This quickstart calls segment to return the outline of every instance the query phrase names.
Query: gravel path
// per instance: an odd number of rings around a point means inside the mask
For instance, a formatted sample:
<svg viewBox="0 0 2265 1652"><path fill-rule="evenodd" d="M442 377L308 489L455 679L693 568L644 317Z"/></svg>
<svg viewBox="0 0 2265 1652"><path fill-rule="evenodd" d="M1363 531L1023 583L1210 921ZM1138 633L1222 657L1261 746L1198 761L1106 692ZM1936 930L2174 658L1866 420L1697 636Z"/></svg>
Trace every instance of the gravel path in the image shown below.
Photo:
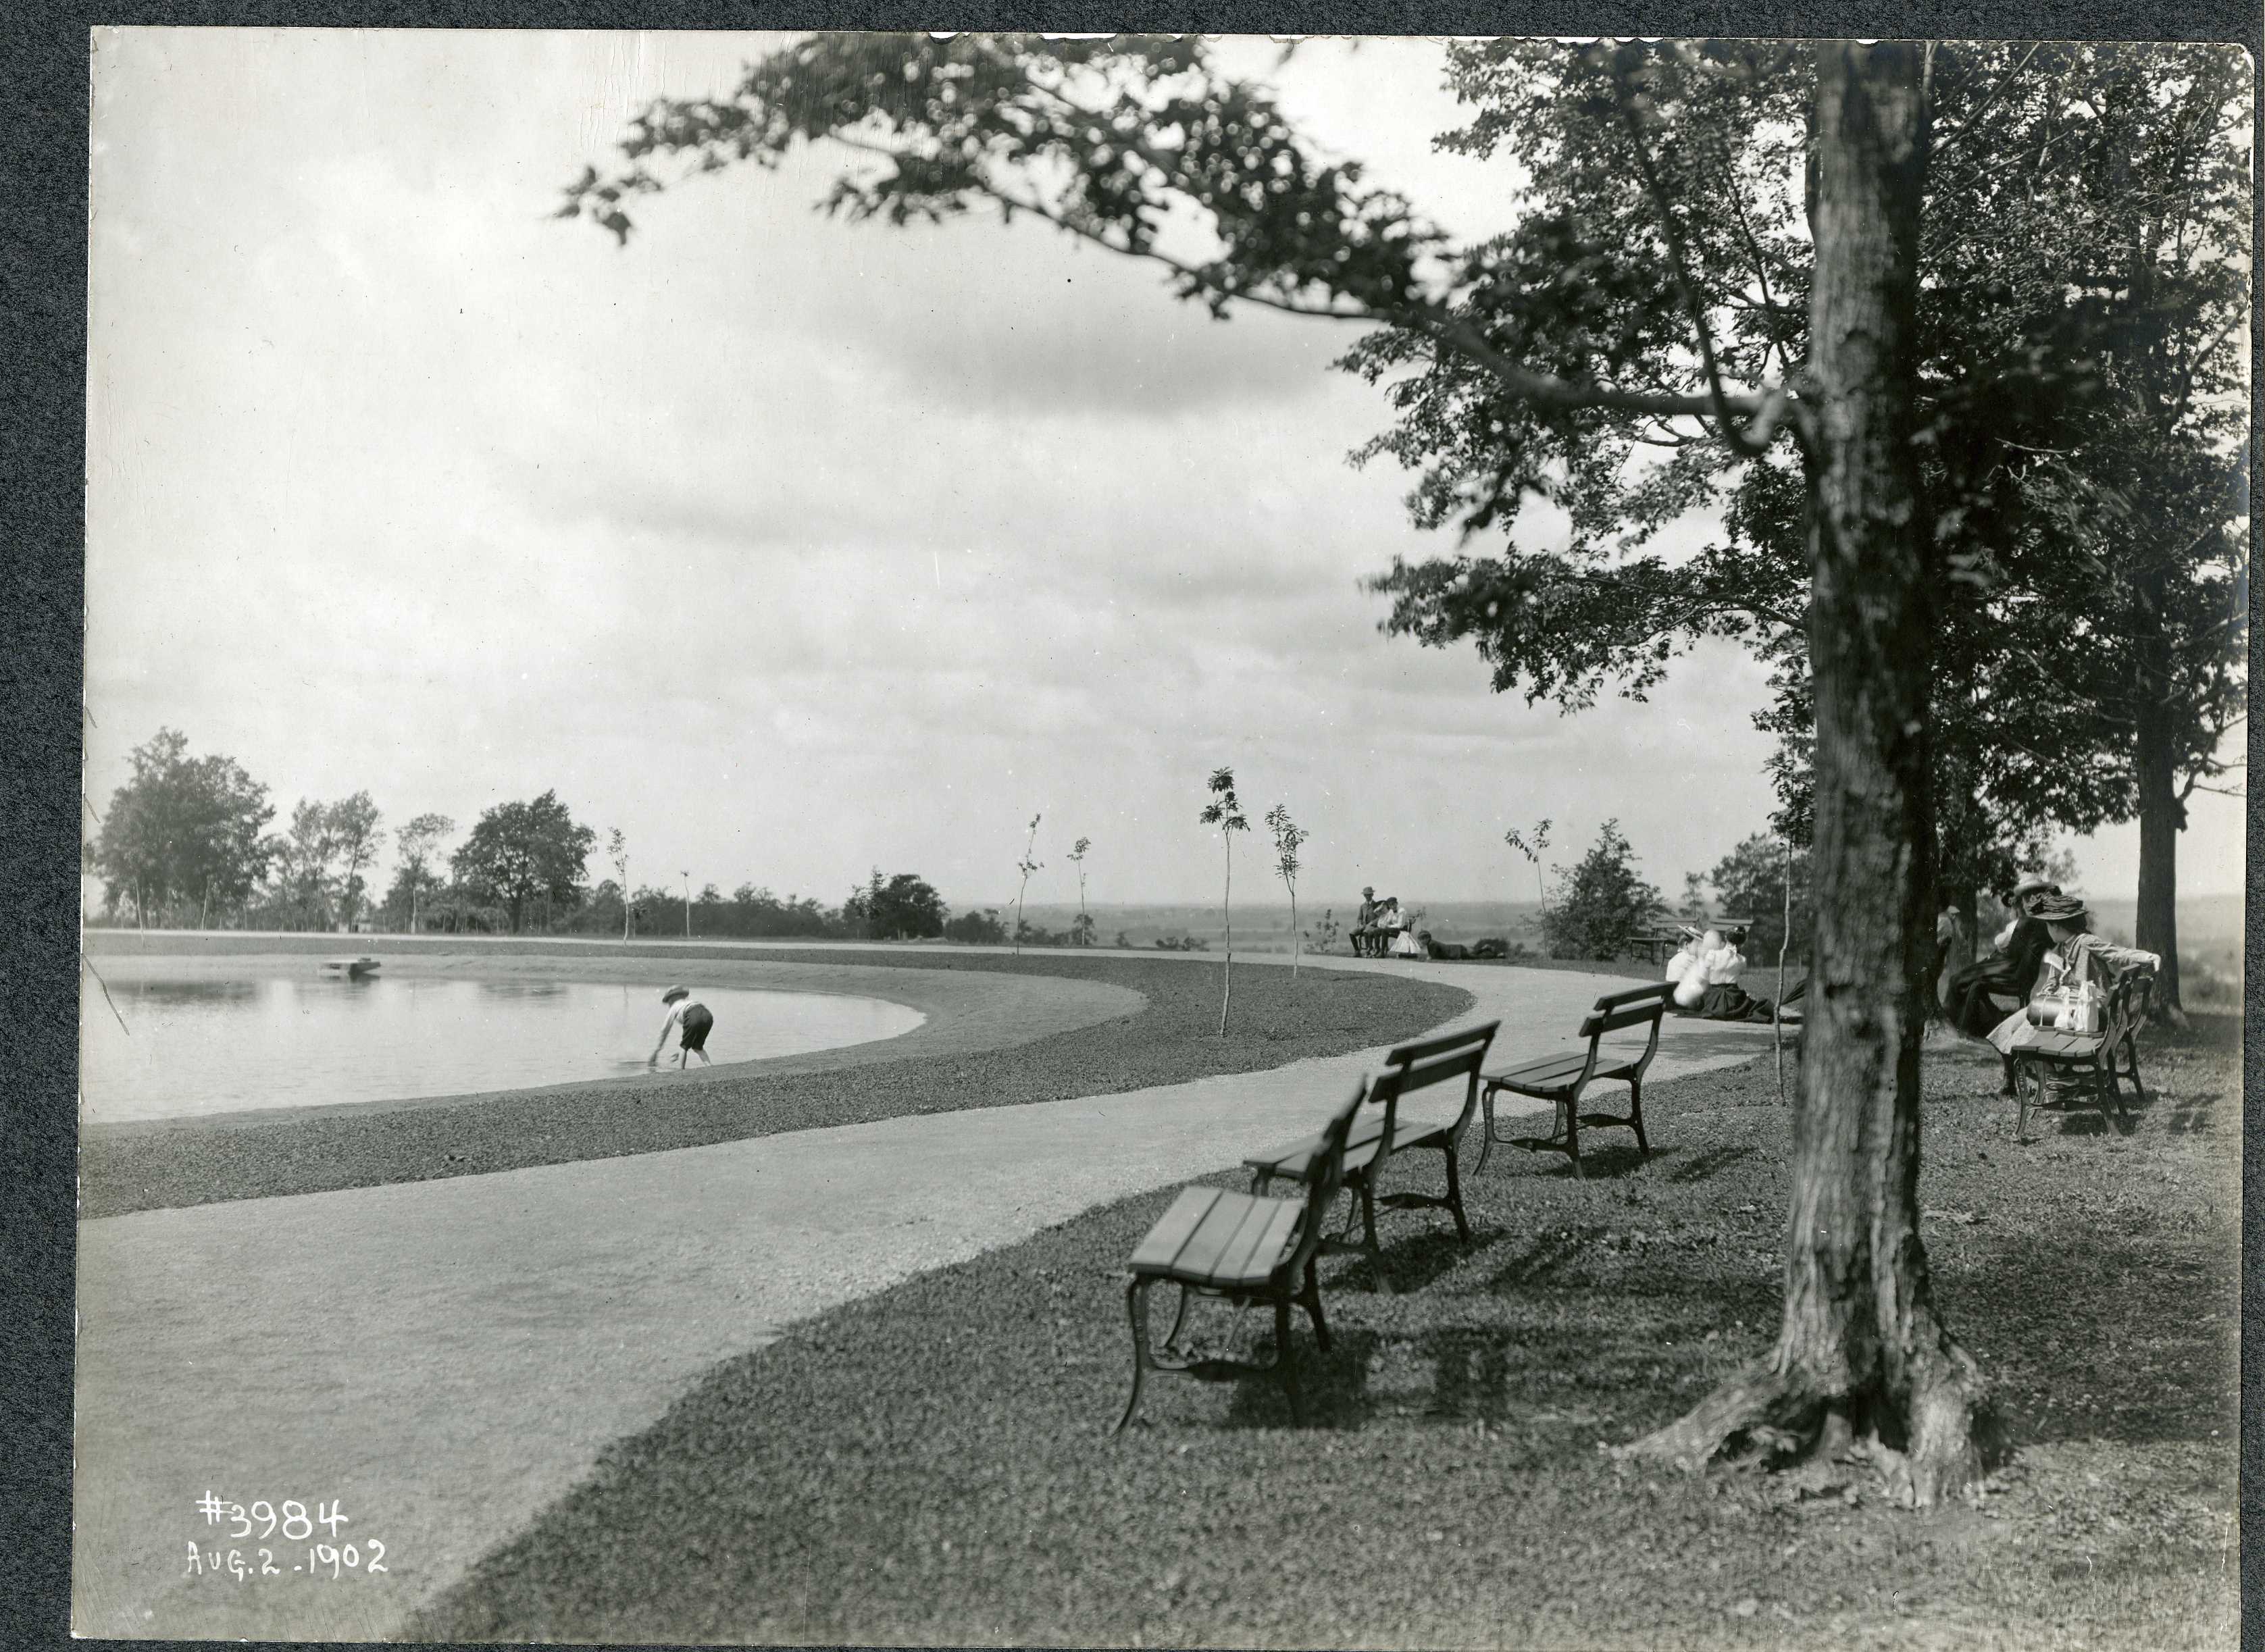
<svg viewBox="0 0 2265 1652"><path fill-rule="evenodd" d="M1216 1168L1310 1123L1380 1052L1375 1050L1111 1094L844 1124L637 1156L123 1216L82 1224L74 1626L81 1634L357 1639L381 1636L590 1471L606 1444L648 1425L710 1365L766 1343L781 1324L1016 1239L1103 1201ZM184 1576L189 1542L229 1546L193 1509L208 1488L232 1501L339 1499L356 1524L346 1534L386 1544L386 1574L317 1582L288 1572L260 1582ZM1479 1000L1462 1019L1504 1017L1503 1051L1540 1053L1563 1044L1589 1000L1622 982L1570 974L1395 963L1392 974L1469 989ZM1767 1040L1757 1029L1685 1023L1664 1038L1657 1078L1745 1059Z"/></svg>

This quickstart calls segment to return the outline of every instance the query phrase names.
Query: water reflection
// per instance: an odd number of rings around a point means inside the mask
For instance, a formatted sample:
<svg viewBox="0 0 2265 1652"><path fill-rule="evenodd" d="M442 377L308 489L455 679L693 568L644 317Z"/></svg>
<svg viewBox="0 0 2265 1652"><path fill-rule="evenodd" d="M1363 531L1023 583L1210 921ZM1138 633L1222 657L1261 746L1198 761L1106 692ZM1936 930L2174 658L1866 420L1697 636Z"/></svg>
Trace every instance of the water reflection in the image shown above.
<svg viewBox="0 0 2265 1652"><path fill-rule="evenodd" d="M106 1013L81 1015L84 1115L92 1122L477 1092L613 1076L642 1070L667 1014L652 986L370 976L357 981L310 973L302 976L145 979L112 986L125 1030ZM705 987L700 994L717 1016L708 1049L719 1064L789 1054L899 1036L920 1022L919 1013L880 1000Z"/></svg>
<svg viewBox="0 0 2265 1652"><path fill-rule="evenodd" d="M257 997L260 990L259 983L245 981L199 981L127 982L110 987L110 997L122 1008L129 1005L146 1005L155 1008L206 1001L242 1001Z"/></svg>

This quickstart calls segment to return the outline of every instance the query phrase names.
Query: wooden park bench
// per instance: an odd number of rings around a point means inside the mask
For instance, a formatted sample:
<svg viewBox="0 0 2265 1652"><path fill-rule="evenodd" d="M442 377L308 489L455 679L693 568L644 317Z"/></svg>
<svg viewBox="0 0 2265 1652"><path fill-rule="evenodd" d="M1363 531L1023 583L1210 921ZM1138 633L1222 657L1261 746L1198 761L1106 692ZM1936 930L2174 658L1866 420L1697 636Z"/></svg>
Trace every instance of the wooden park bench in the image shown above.
<svg viewBox="0 0 2265 1652"><path fill-rule="evenodd" d="M1672 956L1692 940L1687 931L1702 933L1710 929L1726 935L1732 931L1749 931L1755 926L1752 919L1728 914L1717 917L1681 920L1631 938L1628 948L1633 953L1639 954L1656 967L1664 968Z"/></svg>
<svg viewBox="0 0 2265 1652"><path fill-rule="evenodd" d="M1482 1075L1484 1134L1478 1168L1482 1171L1494 1144L1566 1153L1577 1175L1580 1175L1579 1126L1631 1128L1643 1156L1650 1154L1641 1112L1641 1079L1657 1050L1662 1020L1676 984L1663 981L1601 996L1580 1025L1577 1036L1588 1039L1586 1052L1573 1052ZM1502 1137L1496 1132L1496 1095L1503 1091L1555 1103L1557 1125L1550 1137ZM1630 1091L1628 1114L1579 1113L1578 1103L1588 1085L1600 1081L1626 1082ZM1650 1036L1640 1054L1623 1049L1605 1050L1600 1044L1605 1034L1647 1025Z"/></svg>
<svg viewBox="0 0 2265 1652"><path fill-rule="evenodd" d="M1629 950L1642 957L1656 968L1663 968L1676 951L1687 943L1688 938L1679 929L1655 930L1633 937L1629 942Z"/></svg>
<svg viewBox="0 0 2265 1652"><path fill-rule="evenodd" d="M1383 1200L1398 1207L1441 1207L1453 1213L1461 1241L1468 1243L1471 1234L1460 1189L1458 1147L1475 1110L1480 1068L1499 1023L1492 1022L1475 1028L1399 1047L1388 1052L1385 1071L1367 1086L1368 1106L1352 1126L1344 1157L1344 1179L1361 1201L1362 1238L1357 1241L1329 1236L1322 1240L1322 1249L1366 1255L1371 1262L1380 1291L1391 1292L1374 1225L1380 1175L1391 1157L1413 1149L1441 1151L1445 1163L1445 1194L1400 1191ZM1323 1139L1311 1136L1243 1161L1254 1173L1252 1192L1264 1195L1276 1179L1311 1183L1324 1146ZM1458 1079L1464 1084L1463 1105L1452 1120L1406 1120L1400 1117L1400 1103L1409 1095Z"/></svg>
<svg viewBox="0 0 2265 1652"><path fill-rule="evenodd" d="M1134 1349L1133 1389L1114 1431L1120 1432L1135 1419L1147 1372L1163 1369L1209 1379L1278 1372L1284 1382L1293 1423L1300 1421L1300 1395L1289 1337L1291 1305L1304 1307L1322 1350L1330 1346L1315 1267L1329 1211L1343 1186L1347 1139L1369 1088L1365 1080L1323 1128L1302 1197L1272 1198L1205 1186L1185 1188L1142 1241L1128 1263L1127 1304ZM1275 1307L1272 1357L1268 1365L1195 1355L1182 1343L1191 1302L1197 1296L1224 1299L1241 1306L1266 1301ZM1160 1354L1151 1348L1147 1321L1147 1292L1160 1282L1181 1288L1176 1317Z"/></svg>
<svg viewBox="0 0 2265 1652"><path fill-rule="evenodd" d="M2127 971L2108 992L2099 1033L2083 1034L2029 1026L2011 1054L2017 1101L2016 1141L2024 1139L2030 1109L2046 1105L2050 1089L2057 1088L2065 1100L2088 1095L2099 1104L2104 1118L2112 1108L2119 1125L2129 1122L2120 1088L2117 1059L2122 1055L2132 1088L2144 1105L2146 1099L2138 1068L2136 1041L2155 986L2153 973L2143 967Z"/></svg>

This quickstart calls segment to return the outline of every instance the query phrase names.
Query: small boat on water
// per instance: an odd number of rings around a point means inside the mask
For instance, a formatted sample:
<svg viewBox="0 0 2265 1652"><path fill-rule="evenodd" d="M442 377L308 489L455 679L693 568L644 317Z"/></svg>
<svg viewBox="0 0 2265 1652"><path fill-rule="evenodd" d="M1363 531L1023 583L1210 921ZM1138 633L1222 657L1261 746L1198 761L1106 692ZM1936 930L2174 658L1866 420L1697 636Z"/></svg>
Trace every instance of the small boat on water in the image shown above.
<svg viewBox="0 0 2265 1652"><path fill-rule="evenodd" d="M381 966L380 960L367 957L349 958L335 958L322 960L320 967L324 972L336 974L348 980L360 979L375 974Z"/></svg>

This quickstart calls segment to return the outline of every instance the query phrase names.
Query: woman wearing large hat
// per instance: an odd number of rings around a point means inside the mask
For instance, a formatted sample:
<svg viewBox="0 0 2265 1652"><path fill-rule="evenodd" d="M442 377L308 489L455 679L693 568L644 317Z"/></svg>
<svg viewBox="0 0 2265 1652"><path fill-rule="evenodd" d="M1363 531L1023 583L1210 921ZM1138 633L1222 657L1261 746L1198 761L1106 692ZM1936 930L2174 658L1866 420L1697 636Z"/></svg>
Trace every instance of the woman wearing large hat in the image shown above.
<svg viewBox="0 0 2265 1652"><path fill-rule="evenodd" d="M2089 984L2105 995L2124 974L2135 970L2158 971L2162 961L2157 953L2117 945L2092 932L2089 913L2082 900L2054 891L2036 896L2028 904L2028 915L2045 927L2050 942L2031 997ZM1988 1040L2008 1061L2015 1052L2035 1037L2026 1002L1992 1030Z"/></svg>
<svg viewBox="0 0 2265 1652"><path fill-rule="evenodd" d="M2033 914L2033 905L2040 899L2062 897L2057 884L2043 877L2030 877L2015 884L2003 899L2014 916L1995 938L1996 954L1955 972L1948 984L1945 1010L1954 1028L1975 1038L1987 1038L2005 1015L2005 1000L2024 1002L2029 997L2051 942L2044 922Z"/></svg>

